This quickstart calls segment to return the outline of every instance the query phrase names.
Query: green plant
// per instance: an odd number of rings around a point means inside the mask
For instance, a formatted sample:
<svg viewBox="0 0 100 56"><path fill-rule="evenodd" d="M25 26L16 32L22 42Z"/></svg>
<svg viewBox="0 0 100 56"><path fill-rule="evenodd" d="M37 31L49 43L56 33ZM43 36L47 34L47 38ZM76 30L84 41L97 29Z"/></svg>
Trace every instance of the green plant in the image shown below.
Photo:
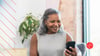
<svg viewBox="0 0 100 56"><path fill-rule="evenodd" d="M27 39L29 35L31 35L35 32L36 32L39 26L39 21L36 17L31 14L33 13L28 13L30 14L26 14L28 15L26 16L24 21L20 24L19 29L20 36L23 36L22 43L23 43L25 39Z"/></svg>

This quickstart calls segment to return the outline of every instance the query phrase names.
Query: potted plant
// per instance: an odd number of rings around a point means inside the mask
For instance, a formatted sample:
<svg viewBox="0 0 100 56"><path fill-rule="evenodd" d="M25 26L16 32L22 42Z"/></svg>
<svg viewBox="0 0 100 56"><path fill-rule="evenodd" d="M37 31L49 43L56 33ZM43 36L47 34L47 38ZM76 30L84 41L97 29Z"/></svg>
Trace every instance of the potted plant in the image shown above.
<svg viewBox="0 0 100 56"><path fill-rule="evenodd" d="M32 35L35 31L36 32L39 26L39 21L36 17L31 14L33 13L28 13L30 14L26 14L28 15L26 16L24 21L20 24L19 29L20 36L22 36L23 37L22 42L23 43L25 39L28 39L28 36Z"/></svg>

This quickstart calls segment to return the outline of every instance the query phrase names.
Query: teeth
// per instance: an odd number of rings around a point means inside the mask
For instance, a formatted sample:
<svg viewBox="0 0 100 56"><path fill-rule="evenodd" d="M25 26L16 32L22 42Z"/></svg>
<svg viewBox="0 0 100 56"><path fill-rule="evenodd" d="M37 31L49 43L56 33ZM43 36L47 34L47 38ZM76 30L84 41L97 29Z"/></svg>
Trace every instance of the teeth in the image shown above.
<svg viewBox="0 0 100 56"><path fill-rule="evenodd" d="M53 28L56 29L58 28Z"/></svg>
<svg viewBox="0 0 100 56"><path fill-rule="evenodd" d="M56 30L57 30L58 27L51 27Z"/></svg>

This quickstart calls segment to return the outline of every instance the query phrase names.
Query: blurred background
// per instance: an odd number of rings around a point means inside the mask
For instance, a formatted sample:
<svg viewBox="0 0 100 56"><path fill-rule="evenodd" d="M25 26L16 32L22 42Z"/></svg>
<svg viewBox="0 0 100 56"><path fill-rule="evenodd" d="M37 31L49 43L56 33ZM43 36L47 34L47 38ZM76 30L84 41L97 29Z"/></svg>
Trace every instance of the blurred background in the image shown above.
<svg viewBox="0 0 100 56"><path fill-rule="evenodd" d="M29 38L25 40L23 44L22 45L21 39L22 41L23 36L20 36L19 33L19 27L23 21L24 21L27 16L27 14L32 13L32 15L36 17L37 20L40 20L42 15L43 15L44 11L48 8L53 8L59 10L61 14L62 19L61 19L64 26L65 31L69 33L77 43L81 43L83 38L82 35L83 34L82 31L82 0L0 0L0 27L1 25L0 30L0 48L24 48L22 47L26 48L30 48L29 47L30 40L32 36L31 35L27 37Z"/></svg>
<svg viewBox="0 0 100 56"><path fill-rule="evenodd" d="M62 16L62 20L64 27L65 30L71 35L72 35L73 39L78 43L81 43L83 39L85 42L86 43L90 41L93 42L93 43L95 47L94 46L91 50L87 50L90 51L89 55L86 56L98 56L100 55L99 50L100 52L100 49L98 49L100 46L99 44L100 40L99 41L100 33L99 35L100 31L100 26L97 25L100 24L99 15L99 10L100 10L98 6L100 1L98 0L90 0L92 1L88 0L0 0L0 56L4 56L5 52L3 53L2 51L7 49L5 48L21 48L26 47L28 46L26 45L29 44L29 40L28 42L25 40L26 44L22 44L20 39L20 38L24 38L20 36L18 31L19 27L19 26L23 21L27 15L25 14L32 13L38 20L40 19L42 15L45 10L45 9L50 8L54 8L60 11ZM85 15L84 13L84 18L83 20L82 17L82 1L86 1L84 3L84 9ZM85 38L82 37L83 31L82 32L83 27L81 26L83 26L82 21L84 20L85 28L84 32L85 34L84 36ZM8 54L7 56L10 54L6 51ZM91 20L89 19L90 17L91 19ZM3 49L3 50L1 49L2 47Z"/></svg>

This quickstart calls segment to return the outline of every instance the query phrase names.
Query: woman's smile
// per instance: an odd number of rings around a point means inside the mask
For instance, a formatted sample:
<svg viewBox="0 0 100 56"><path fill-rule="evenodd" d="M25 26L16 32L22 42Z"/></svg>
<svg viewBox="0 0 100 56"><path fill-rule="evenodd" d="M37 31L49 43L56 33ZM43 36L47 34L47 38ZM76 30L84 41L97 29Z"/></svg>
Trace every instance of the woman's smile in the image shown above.
<svg viewBox="0 0 100 56"><path fill-rule="evenodd" d="M58 15L59 14L51 14L53 15L49 15L47 20L45 22L47 28L49 33L54 33L58 32L59 29L61 25L60 18Z"/></svg>

